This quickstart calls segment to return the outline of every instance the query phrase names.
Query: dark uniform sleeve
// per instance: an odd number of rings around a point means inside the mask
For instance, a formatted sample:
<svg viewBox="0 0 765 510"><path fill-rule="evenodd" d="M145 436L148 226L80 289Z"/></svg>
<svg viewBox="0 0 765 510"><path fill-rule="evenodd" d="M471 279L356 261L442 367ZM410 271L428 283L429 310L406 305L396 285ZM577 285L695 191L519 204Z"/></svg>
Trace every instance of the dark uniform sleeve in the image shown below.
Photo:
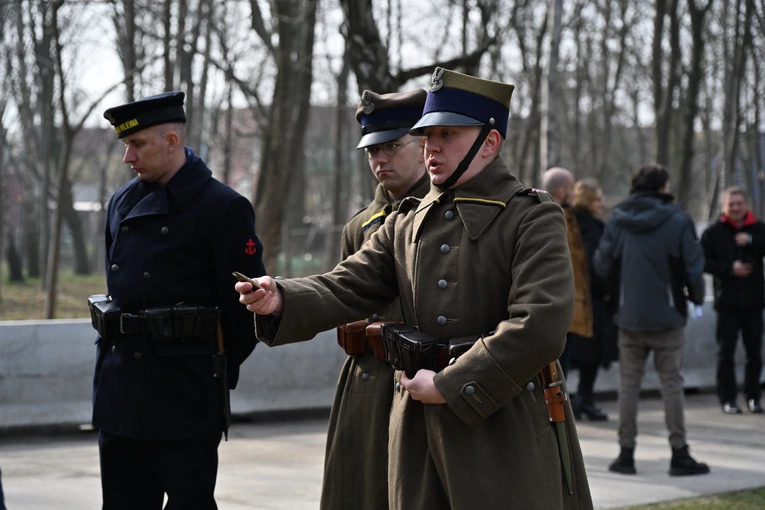
<svg viewBox="0 0 765 510"><path fill-rule="evenodd" d="M254 278L265 275L265 270L262 260L262 244L256 235L254 210L249 201L240 195L236 195L228 200L216 221L216 231L214 235L213 254L215 261L218 305L221 310L221 321L228 364L229 387L234 390L238 381L239 367L253 351L257 342L253 326L253 314L238 302L239 294L235 292L232 271L238 271Z"/></svg>

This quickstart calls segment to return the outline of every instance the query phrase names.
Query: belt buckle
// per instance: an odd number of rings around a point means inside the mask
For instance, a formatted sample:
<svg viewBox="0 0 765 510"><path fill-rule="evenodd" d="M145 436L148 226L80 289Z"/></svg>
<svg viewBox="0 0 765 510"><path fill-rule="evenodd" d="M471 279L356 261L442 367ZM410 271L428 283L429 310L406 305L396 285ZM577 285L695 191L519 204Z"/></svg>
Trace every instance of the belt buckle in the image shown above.
<svg viewBox="0 0 765 510"><path fill-rule="evenodd" d="M121 313L120 318L120 333L123 334L128 334L125 330L125 317L129 318L131 314L127 313Z"/></svg>

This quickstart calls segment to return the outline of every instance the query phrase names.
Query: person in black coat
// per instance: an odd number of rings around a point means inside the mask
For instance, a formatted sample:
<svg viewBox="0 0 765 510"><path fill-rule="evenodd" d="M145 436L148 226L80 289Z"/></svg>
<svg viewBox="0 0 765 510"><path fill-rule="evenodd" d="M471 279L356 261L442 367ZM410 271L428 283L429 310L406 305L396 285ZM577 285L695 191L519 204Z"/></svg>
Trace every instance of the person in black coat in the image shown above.
<svg viewBox="0 0 765 510"><path fill-rule="evenodd" d="M104 510L160 510L167 494L167 509L216 510L214 495L218 463L217 448L230 419L228 391L236 387L240 366L256 346L252 315L238 304L238 294L232 290L234 270L256 277L264 274L261 244L255 232L254 209L248 200L213 178L210 170L185 144L184 92L170 92L106 110L105 115L126 147L123 161L131 166L137 176L114 194L108 205L105 230L105 256L109 299L92 298L92 318L99 331L93 387L93 424L99 431L99 449Z"/></svg>
<svg viewBox="0 0 765 510"><path fill-rule="evenodd" d="M760 380L762 367L763 308L765 308L765 286L763 278L763 256L765 252L765 224L757 220L747 206L746 194L739 188L733 187L724 191L721 217L704 231L701 241L705 256L705 271L713 276L714 290L714 304L717 315L717 340L719 348L717 362L717 389L723 412L727 414L737 414L741 412L736 402L737 387L734 366L734 358L738 335L740 330L746 353L744 386L749 410L754 413L762 413Z"/></svg>
<svg viewBox="0 0 765 510"><path fill-rule="evenodd" d="M605 421L609 417L594 402L594 387L600 365L608 369L612 361L618 360L617 329L613 321L615 305L613 286L608 280L599 276L593 269L593 257L604 231L604 222L597 217L601 214L603 201L602 192L596 181L586 179L576 183L574 190L575 197L573 207L584 248L590 280L590 289L593 319L593 336L589 338L574 335L570 338L568 347L571 365L579 370L579 381L577 393L573 403L573 408L576 419L581 419L583 415L593 421Z"/></svg>

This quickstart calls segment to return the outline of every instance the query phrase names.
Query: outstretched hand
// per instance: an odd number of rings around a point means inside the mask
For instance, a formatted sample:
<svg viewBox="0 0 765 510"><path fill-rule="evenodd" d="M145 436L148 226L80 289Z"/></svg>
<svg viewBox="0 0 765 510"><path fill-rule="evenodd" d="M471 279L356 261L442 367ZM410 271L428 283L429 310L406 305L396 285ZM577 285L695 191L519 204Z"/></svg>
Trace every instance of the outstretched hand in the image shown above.
<svg viewBox="0 0 765 510"><path fill-rule="evenodd" d="M254 290L252 284L248 282L239 282L235 284L235 289L240 295L239 301L246 306L248 310L254 313L262 315L266 315L274 313L281 313L283 308L283 296L277 285L275 280L269 276L262 277L253 279L263 288Z"/></svg>

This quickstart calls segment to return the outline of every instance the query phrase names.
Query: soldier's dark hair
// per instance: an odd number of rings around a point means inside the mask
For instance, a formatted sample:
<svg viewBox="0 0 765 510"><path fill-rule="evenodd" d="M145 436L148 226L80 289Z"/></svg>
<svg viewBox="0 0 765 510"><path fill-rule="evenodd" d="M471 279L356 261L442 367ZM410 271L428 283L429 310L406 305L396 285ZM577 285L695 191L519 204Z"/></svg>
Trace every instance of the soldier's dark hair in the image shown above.
<svg viewBox="0 0 765 510"><path fill-rule="evenodd" d="M630 193L643 191L652 192L657 192L663 188L669 180L669 173L666 167L659 165L645 165L638 168L633 175L631 182L631 186Z"/></svg>

